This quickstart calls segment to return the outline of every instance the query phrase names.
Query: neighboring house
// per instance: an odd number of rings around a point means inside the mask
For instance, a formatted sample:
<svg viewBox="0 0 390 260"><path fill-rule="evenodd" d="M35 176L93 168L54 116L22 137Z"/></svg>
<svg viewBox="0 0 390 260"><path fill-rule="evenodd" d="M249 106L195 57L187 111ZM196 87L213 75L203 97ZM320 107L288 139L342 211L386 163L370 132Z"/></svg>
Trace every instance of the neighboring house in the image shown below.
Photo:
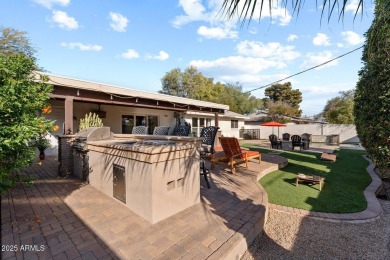
<svg viewBox="0 0 390 260"><path fill-rule="evenodd" d="M228 111L229 106L215 103L137 90L118 87L110 85L87 81L55 75L47 74L50 80L48 83L53 85L54 89L49 102L52 107L51 113L45 116L52 120L56 120L55 124L59 126L58 131L54 132L53 135L72 134L77 133L80 121L87 113L94 112L99 114L105 126L109 126L114 134L129 134L134 126L143 125L148 126L149 134L152 134L155 126L174 126L178 120L177 117L181 117L192 126L192 132L198 136L203 126L212 125L220 126L222 134L238 137L239 128L243 127L245 116Z"/></svg>
<svg viewBox="0 0 390 260"><path fill-rule="evenodd" d="M245 124L246 126L255 125L259 125L271 120L267 120L268 116L268 111L266 110L258 110L257 112L248 116L245 120ZM324 124L326 123L322 121L316 121L309 117L300 117L302 118L296 117L289 117L285 116L284 118L286 118L290 120L291 121L287 124Z"/></svg>

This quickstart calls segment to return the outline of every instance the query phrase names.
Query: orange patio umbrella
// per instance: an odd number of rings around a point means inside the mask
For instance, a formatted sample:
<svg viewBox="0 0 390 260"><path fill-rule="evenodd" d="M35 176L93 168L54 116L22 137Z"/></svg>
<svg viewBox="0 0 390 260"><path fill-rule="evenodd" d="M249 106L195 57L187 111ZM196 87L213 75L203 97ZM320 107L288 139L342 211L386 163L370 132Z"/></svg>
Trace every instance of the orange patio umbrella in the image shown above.
<svg viewBox="0 0 390 260"><path fill-rule="evenodd" d="M286 125L275 121L270 121L272 122L267 122L260 125L263 126L267 126L278 127L278 139L279 137L279 127L286 127ZM273 129L274 131L274 128Z"/></svg>

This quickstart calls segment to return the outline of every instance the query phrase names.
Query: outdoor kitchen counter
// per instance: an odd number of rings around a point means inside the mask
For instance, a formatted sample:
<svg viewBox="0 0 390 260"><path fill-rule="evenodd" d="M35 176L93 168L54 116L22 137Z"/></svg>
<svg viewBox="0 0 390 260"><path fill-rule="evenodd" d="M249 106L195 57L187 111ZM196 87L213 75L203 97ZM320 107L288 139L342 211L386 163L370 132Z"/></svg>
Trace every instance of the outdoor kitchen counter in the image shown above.
<svg viewBox="0 0 390 260"><path fill-rule="evenodd" d="M143 140L127 139L129 140L113 140L93 141L87 142L88 150L109 154L144 162L149 163L163 162L174 159L192 156L199 158L199 154L196 148L196 143L192 142L185 142L178 140L175 141L171 139Z"/></svg>
<svg viewBox="0 0 390 260"><path fill-rule="evenodd" d="M175 138L160 136L156 139L144 138L137 136L127 136L127 139L113 140L87 141L87 145L89 161L89 183L93 186L114 199L119 203L123 203L134 212L146 219L151 223L156 223L200 202L200 182L199 175L200 159L198 146L202 139L189 137Z"/></svg>

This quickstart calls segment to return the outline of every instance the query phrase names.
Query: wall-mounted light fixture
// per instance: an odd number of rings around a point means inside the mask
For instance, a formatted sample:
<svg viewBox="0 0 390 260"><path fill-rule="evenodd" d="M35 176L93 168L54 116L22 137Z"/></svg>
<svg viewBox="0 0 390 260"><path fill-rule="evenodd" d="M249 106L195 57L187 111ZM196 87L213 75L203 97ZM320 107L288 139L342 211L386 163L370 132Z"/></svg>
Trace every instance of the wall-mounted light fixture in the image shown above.
<svg viewBox="0 0 390 260"><path fill-rule="evenodd" d="M138 102L138 98L136 98L136 102Z"/></svg>
<svg viewBox="0 0 390 260"><path fill-rule="evenodd" d="M113 96L111 94L110 99L113 100Z"/></svg>
<svg viewBox="0 0 390 260"><path fill-rule="evenodd" d="M157 105L159 105L159 102L157 100Z"/></svg>
<svg viewBox="0 0 390 260"><path fill-rule="evenodd" d="M77 91L77 96L81 95L80 94L79 88Z"/></svg>

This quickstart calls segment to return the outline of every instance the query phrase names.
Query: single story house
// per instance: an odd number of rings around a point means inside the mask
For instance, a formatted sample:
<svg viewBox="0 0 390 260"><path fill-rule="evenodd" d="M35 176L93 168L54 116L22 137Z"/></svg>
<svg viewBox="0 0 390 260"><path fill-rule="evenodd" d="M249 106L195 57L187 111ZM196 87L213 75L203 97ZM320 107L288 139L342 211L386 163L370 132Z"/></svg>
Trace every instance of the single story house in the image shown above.
<svg viewBox="0 0 390 260"><path fill-rule="evenodd" d="M186 122L191 124L192 128L191 132L195 136L199 136L202 127L210 125L219 126L223 135L228 136L239 137L239 129L243 127L245 116L228 111L229 106L215 103L174 96L120 87L94 82L45 73L49 78L49 82L54 88L49 100L52 110L50 114L44 114L48 119L55 120L59 128L53 135L72 134L76 134L78 130L80 119L90 112L94 112L98 114L102 120L104 125L110 127L112 132L116 134L129 134L134 126L143 125L148 126L149 134L152 134L155 126L170 126L175 125L178 120L182 123ZM55 153L55 146L50 153Z"/></svg>

